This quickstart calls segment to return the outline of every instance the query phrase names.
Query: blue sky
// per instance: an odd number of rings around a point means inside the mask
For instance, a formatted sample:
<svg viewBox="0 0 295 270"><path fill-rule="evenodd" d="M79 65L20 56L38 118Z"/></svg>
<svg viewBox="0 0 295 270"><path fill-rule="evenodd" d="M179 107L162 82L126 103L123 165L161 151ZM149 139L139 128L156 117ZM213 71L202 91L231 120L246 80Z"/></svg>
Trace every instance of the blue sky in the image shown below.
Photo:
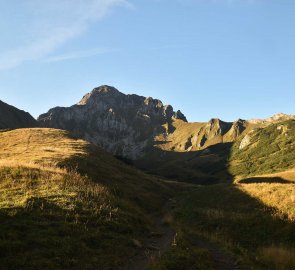
<svg viewBox="0 0 295 270"><path fill-rule="evenodd" d="M114 86L125 93L134 93L161 99L166 104L170 104L176 109L181 109L190 121L207 121L214 116L229 121L239 118L264 118L279 112L295 114L295 0L52 0L48 1L38 0L0 0L0 99L31 113L36 117L50 108L57 106L69 106L79 101L83 95L99 85L106 84Z"/></svg>

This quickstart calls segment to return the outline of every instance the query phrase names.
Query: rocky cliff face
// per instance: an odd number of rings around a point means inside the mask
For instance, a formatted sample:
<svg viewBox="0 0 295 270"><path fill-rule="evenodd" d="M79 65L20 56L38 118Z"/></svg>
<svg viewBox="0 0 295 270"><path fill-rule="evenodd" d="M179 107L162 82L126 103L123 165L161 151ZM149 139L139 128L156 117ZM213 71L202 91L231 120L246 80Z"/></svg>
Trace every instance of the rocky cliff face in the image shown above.
<svg viewBox="0 0 295 270"><path fill-rule="evenodd" d="M180 111L174 112L172 106L168 105L164 106L160 100L134 95L125 95L114 88L109 86L101 86L84 96L80 102L68 108L58 107L51 109L48 113L41 115L38 119L41 126L46 127L58 128L68 130L74 134L104 148L111 153L133 159L135 159L142 155L143 151L152 141L154 136L159 133L164 133L168 132L163 125L170 125L174 118L186 121L185 117Z"/></svg>
<svg viewBox="0 0 295 270"><path fill-rule="evenodd" d="M0 102L0 129L10 129L21 128L36 127L37 125L37 121L28 113L24 111L18 109L1 101Z"/></svg>

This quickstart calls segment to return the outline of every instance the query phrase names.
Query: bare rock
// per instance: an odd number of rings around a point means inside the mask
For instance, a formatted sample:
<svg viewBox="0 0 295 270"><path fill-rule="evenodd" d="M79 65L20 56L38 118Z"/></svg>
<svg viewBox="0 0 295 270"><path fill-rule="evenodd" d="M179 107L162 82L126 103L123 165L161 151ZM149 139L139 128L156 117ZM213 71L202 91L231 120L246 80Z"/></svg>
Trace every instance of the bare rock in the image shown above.
<svg viewBox="0 0 295 270"><path fill-rule="evenodd" d="M251 143L251 139L250 135L247 134L242 140L240 144L239 149L241 150L250 145Z"/></svg>
<svg viewBox="0 0 295 270"><path fill-rule="evenodd" d="M76 136L87 140L94 144L100 146L114 155L125 157L133 160L142 156L146 148L152 141L155 135L164 132L163 124L168 124L175 118L186 120L185 116L179 111L174 113L172 106L168 105L164 106L160 100L136 95L127 95L120 92L114 87L104 85L94 89L83 97L77 104L67 108L61 107L57 107L50 110L46 113L39 116L38 121L42 127L58 128L70 131Z"/></svg>

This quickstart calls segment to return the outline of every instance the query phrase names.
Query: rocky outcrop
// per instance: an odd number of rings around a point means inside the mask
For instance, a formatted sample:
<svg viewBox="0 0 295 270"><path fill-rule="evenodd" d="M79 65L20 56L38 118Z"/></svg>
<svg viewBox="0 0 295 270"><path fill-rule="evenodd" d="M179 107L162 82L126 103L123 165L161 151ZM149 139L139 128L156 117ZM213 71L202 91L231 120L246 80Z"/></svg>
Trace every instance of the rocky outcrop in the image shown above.
<svg viewBox="0 0 295 270"><path fill-rule="evenodd" d="M239 146L239 150L242 150L243 149L251 144L251 138L249 134L247 134L242 140Z"/></svg>
<svg viewBox="0 0 295 270"><path fill-rule="evenodd" d="M277 113L279 114L276 114L271 117L264 119L254 119L248 120L249 123L254 124L269 124L276 123L289 120L295 119L295 115L290 115L282 113Z"/></svg>
<svg viewBox="0 0 295 270"><path fill-rule="evenodd" d="M181 121L187 122L187 119L183 113L179 110L178 111L174 113L173 118L176 119L183 120Z"/></svg>
<svg viewBox="0 0 295 270"><path fill-rule="evenodd" d="M230 129L225 136L224 141L231 142L235 140L245 131L247 124L245 120L239 119L237 121L233 122L231 127Z"/></svg>
<svg viewBox="0 0 295 270"><path fill-rule="evenodd" d="M220 138L221 137L225 135L230 129L232 125L232 123L229 123L221 121L220 119L215 118L213 119L212 119L199 131L197 135L198 139L194 139L197 141L199 141L199 143L198 147L200 148L204 146L207 142L218 137Z"/></svg>
<svg viewBox="0 0 295 270"><path fill-rule="evenodd" d="M23 128L36 127L38 124L36 120L28 113L24 111L18 109L1 101L0 102L0 129L10 129Z"/></svg>
<svg viewBox="0 0 295 270"><path fill-rule="evenodd" d="M142 155L145 149L152 141L156 134L169 132L162 127L175 119L186 121L185 117L180 111L174 112L172 106L168 105L164 106L160 100L149 97L148 98L136 95L125 95L113 87L107 86L101 86L86 94L79 103L68 108L61 107L57 107L50 110L45 114L39 116L38 120L41 126L69 130L75 135L102 147L113 154L133 159L135 159Z"/></svg>

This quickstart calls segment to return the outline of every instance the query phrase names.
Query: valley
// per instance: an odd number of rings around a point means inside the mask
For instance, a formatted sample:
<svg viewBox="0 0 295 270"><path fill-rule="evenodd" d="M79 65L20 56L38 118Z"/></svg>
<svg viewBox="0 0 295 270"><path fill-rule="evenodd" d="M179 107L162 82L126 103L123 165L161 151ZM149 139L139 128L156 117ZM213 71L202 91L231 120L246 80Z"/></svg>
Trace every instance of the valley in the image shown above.
<svg viewBox="0 0 295 270"><path fill-rule="evenodd" d="M35 120L28 114L4 103L0 103L0 119L4 119L0 132L0 262L1 269L127 269L133 270L240 269L293 269L295 265L295 116L279 114L267 119L227 122L214 118L208 122L190 123L182 113L156 99L124 94L110 86L100 86L84 96L80 102L70 107L57 107Z"/></svg>

